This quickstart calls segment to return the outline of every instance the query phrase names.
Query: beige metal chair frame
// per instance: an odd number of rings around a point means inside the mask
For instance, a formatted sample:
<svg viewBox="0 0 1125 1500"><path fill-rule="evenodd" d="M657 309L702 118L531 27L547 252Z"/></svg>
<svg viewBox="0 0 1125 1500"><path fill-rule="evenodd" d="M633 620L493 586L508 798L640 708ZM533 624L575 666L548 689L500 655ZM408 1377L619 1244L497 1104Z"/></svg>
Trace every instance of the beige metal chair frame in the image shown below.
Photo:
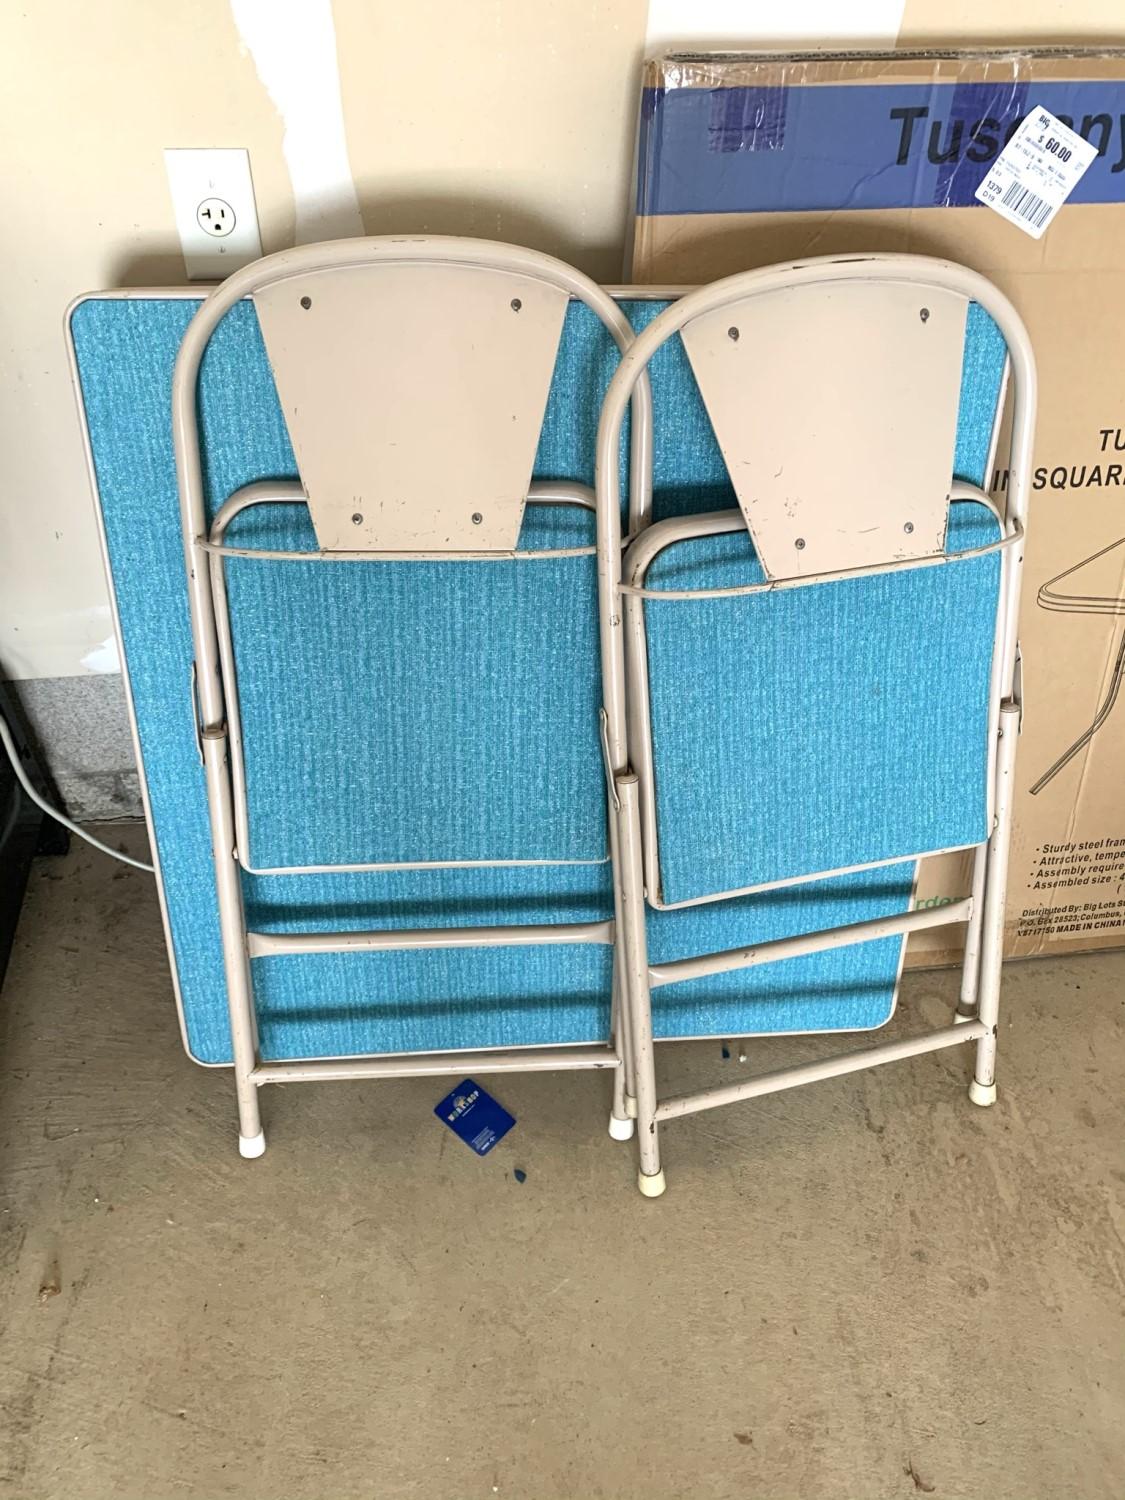
<svg viewBox="0 0 1125 1500"><path fill-rule="evenodd" d="M623 927L623 1003L632 1044L641 1191L648 1197L664 1192L658 1125L668 1119L970 1041L978 1043L970 1097L980 1105L993 1103L1000 974L1013 775L1021 693L1016 637L1036 400L1036 370L1027 332L1011 304L986 279L962 267L924 257L891 255L807 261L734 276L688 294L655 319L627 349L605 398L598 436L597 488L602 614L611 631L603 647L606 756L616 828L618 911ZM652 793L642 601L715 598L917 567L948 566L990 550L1002 556L990 712L988 840L975 848L971 895L950 905L655 966L646 957L645 907L661 905ZM953 432L948 409L959 387L960 345L955 371L950 360L952 335L943 338L940 357L952 393L939 396L942 457L927 437L904 498L901 481L878 484L879 506L849 504L849 495L863 493L882 410L867 415L865 431L851 443L841 422L831 423L835 448L819 448L827 483L818 490L816 460L805 451L798 499L801 535L793 539L777 521L778 487L758 509L778 457L807 438L775 403L769 410L773 431L765 467L754 457L753 484L735 476L742 511L664 521L646 531L649 505L633 515L622 575L619 483L616 458L625 413L651 358L670 337L682 335L727 462L739 466L757 436L739 416L739 381L747 372L729 357L748 327L772 325L798 348L813 348L827 293L845 315L834 323L834 370L849 371L849 339L865 329L865 368L909 434L924 428L928 414L874 372L896 352L905 313L924 329L937 306L956 335L971 300L989 311L1007 341L1012 382L1008 506L1001 539L990 547L948 556L944 551L945 525L933 523L934 498L944 514L952 498L987 500L979 491L948 484ZM660 1099L657 1090L649 992L659 985L748 967L860 941L955 923L967 924L961 1000L954 1026L706 1091ZM765 585L648 593L643 578L654 555L673 540L737 529L745 523L758 537L772 533ZM806 550L816 550L818 566L807 571L782 571L787 545L800 563ZM923 551L890 540L913 535L915 515L927 516ZM784 306L787 322L754 319L757 308ZM746 334L752 354L773 372L775 348L756 348ZM865 539L873 530L883 538L874 555ZM857 422L864 415L845 400Z"/></svg>
<svg viewBox="0 0 1125 1500"><path fill-rule="evenodd" d="M533 566L538 555L514 552L524 502L590 504L593 497L576 486L526 486L538 431L566 301L579 299L601 320L623 352L634 331L611 297L579 272L542 253L489 242L449 238L372 238L310 246L269 256L235 273L206 298L186 331L173 377L173 432L195 656L199 740L205 770L234 1060L241 1154L255 1158L265 1149L257 1091L263 1084L411 1075L588 1068L614 1068L614 1116L621 1136L629 1127L624 1099L630 1042L618 1048L621 922L279 935L247 931L239 869L249 832L222 558L384 562L439 557L446 560L508 559L513 566ZM309 952L595 942L615 945L613 1036L608 1044L269 1063L259 1059L250 958ZM460 510L448 511L449 487L426 473L429 408L412 413L400 390L408 370L417 394L425 393L427 362L449 337L449 312L465 304L470 310L453 335L463 357L487 331L497 306L515 325L533 307L543 313L531 359L531 393L504 384L516 450L504 456L505 479L488 517L471 508L477 496L457 490ZM202 357L222 316L247 295L256 302L295 451L310 456L311 487L270 484L251 486L228 499L208 525L200 449L196 388ZM223 535L234 514L250 504L307 502L321 550L289 553L226 546ZM392 402L413 457L407 465L369 437L370 422L344 414L339 465L330 433L334 373L356 373L361 358L365 390L377 388ZM646 379L634 381L630 484L632 514L646 516L651 476L651 401ZM443 416L473 438L472 421L482 402L463 365L439 382ZM603 582L599 592L604 662L619 632L615 591ZM385 529L392 545L381 547L380 476L389 472L398 487ZM370 344L371 301L394 322L395 342ZM432 284L440 290L433 302L416 296L404 316L402 298ZM476 438L478 468L493 449ZM338 544L354 537L364 545L352 551ZM367 496L362 512L356 506L357 484ZM316 375L310 396L307 362Z"/></svg>

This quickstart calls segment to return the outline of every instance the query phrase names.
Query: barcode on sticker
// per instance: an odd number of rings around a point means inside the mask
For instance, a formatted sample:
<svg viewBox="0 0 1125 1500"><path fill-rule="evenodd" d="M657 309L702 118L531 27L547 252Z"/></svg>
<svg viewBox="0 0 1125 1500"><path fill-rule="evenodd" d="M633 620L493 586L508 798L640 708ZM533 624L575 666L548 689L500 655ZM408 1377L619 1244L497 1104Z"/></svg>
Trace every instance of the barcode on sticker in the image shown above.
<svg viewBox="0 0 1125 1500"><path fill-rule="evenodd" d="M1053 206L1017 182L1012 182L1003 196L1003 203L1017 214L1027 219L1038 228L1043 227L1053 212Z"/></svg>
<svg viewBox="0 0 1125 1500"><path fill-rule="evenodd" d="M1097 154L1097 148L1044 109L1036 108L1025 118L976 191L975 198L1037 240L1041 236Z"/></svg>

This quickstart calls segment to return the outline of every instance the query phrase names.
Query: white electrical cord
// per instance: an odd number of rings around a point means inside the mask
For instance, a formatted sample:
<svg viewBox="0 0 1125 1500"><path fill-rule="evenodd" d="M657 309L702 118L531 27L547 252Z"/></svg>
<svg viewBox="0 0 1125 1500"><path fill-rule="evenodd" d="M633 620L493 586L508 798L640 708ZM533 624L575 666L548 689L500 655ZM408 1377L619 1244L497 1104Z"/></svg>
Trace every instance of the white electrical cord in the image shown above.
<svg viewBox="0 0 1125 1500"><path fill-rule="evenodd" d="M27 796L46 814L74 834L108 856L148 873L154 873L154 866L111 848L83 829L63 814L48 804L37 791L28 778L9 726L4 717L0 713L0 737L16 776Z"/></svg>

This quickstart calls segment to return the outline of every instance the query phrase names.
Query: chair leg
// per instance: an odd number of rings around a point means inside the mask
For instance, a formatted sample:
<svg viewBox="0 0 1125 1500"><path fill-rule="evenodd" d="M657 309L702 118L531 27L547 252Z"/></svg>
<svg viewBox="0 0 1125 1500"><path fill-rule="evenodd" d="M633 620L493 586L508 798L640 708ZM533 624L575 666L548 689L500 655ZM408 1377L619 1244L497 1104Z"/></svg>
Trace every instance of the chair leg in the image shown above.
<svg viewBox="0 0 1125 1500"><path fill-rule="evenodd" d="M633 1138L636 1115L636 1091L631 1028L625 994L625 957L620 882L614 874L614 887L615 942L613 960L611 1033L621 1061L620 1067L615 1071L613 1100L609 1130L611 1137L624 1140ZM619 866L619 834L618 823L619 801L615 787L609 786L607 809L611 856L611 868L615 873Z"/></svg>
<svg viewBox="0 0 1125 1500"><path fill-rule="evenodd" d="M973 1080L970 1084L969 1097L976 1104L989 1107L997 1098L995 1076L1001 968L1003 953L1004 916L1011 824L1015 755L1019 729L1019 706L1009 700L1002 706L1000 718L1001 735L997 760L996 820L988 850L981 946L978 1015L989 1031L978 1041Z"/></svg>
<svg viewBox="0 0 1125 1500"><path fill-rule="evenodd" d="M953 1018L955 1024L975 1020L977 1013L981 947L981 936L983 924L988 850L987 843L974 850L971 889L974 910L966 931L959 1002Z"/></svg>
<svg viewBox="0 0 1125 1500"><path fill-rule="evenodd" d="M658 1197L665 1191L666 1181L661 1165L656 1106L655 1060L651 1020L639 806L639 782L633 773L617 777L618 807L618 858L615 878L618 882L624 954L622 999L625 1016L631 1032L636 1094L639 1170L637 1183L644 1197Z"/></svg>
<svg viewBox="0 0 1125 1500"><path fill-rule="evenodd" d="M242 1157L253 1160L265 1152L265 1139L260 1116L258 1089L251 1076L257 1061L257 1045L241 883L234 852L235 842L230 786L227 771L225 734L203 737L217 894L223 951L239 1119L239 1150Z"/></svg>
<svg viewBox="0 0 1125 1500"><path fill-rule="evenodd" d="M625 1113L629 1119L635 1121L637 1114L636 1083L636 1071L634 1057L632 1029L624 993L624 981L622 979L620 1021L620 1031L622 1046L624 1096ZM620 972L624 974L624 958Z"/></svg>
<svg viewBox="0 0 1125 1500"><path fill-rule="evenodd" d="M621 955L618 948L614 955L613 989L611 1035L620 1060L613 1074L613 1089L611 1110L608 1129L613 1140L626 1141L634 1136L634 1120L627 1107L627 1087L625 1045L628 1029L621 1004Z"/></svg>
<svg viewBox="0 0 1125 1500"><path fill-rule="evenodd" d="M260 1115L257 1086L250 1081L245 1073L236 1073L236 1083L238 1094L239 1128L239 1152L244 1159L254 1159L264 1154L266 1143Z"/></svg>

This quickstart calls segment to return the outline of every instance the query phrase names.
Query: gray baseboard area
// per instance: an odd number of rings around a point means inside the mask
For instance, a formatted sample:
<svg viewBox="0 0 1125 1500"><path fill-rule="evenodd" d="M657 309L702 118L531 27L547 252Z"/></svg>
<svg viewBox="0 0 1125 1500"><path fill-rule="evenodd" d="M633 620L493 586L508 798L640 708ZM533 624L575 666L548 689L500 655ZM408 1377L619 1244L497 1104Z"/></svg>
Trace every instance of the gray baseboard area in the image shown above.
<svg viewBox="0 0 1125 1500"><path fill-rule="evenodd" d="M22 680L8 684L24 717L25 726L54 783L65 810L78 822L143 817L138 773L134 755L123 682L119 674L86 674L78 676Z"/></svg>

